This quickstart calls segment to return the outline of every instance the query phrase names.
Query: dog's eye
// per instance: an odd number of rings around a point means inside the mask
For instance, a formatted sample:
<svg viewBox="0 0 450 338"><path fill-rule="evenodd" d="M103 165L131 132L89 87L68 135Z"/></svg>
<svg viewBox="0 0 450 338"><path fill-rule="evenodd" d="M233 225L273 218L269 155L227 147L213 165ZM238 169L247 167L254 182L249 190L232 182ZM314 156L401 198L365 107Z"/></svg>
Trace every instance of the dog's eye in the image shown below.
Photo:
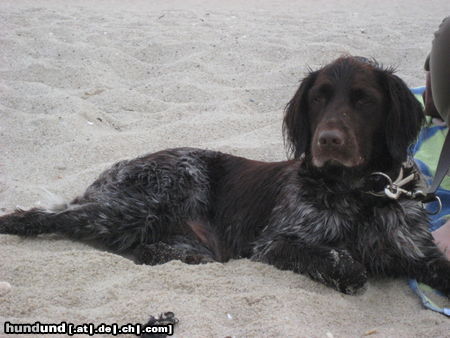
<svg viewBox="0 0 450 338"><path fill-rule="evenodd" d="M323 99L322 96L316 96L312 98L311 102L314 103L318 103L322 102Z"/></svg>
<svg viewBox="0 0 450 338"><path fill-rule="evenodd" d="M370 99L366 98L361 98L359 99L354 103L358 106L367 105L371 103Z"/></svg>
<svg viewBox="0 0 450 338"><path fill-rule="evenodd" d="M355 106L358 107L369 105L373 103L373 101L372 97L363 91L361 90L357 90L352 93L351 98L352 101Z"/></svg>
<svg viewBox="0 0 450 338"><path fill-rule="evenodd" d="M318 94L311 96L310 100L311 104L316 105L323 103L325 99L324 95Z"/></svg>
<svg viewBox="0 0 450 338"><path fill-rule="evenodd" d="M330 98L332 94L332 90L333 90L330 84L325 83L315 87L311 89L309 93L309 97L310 103L316 105L325 103Z"/></svg>

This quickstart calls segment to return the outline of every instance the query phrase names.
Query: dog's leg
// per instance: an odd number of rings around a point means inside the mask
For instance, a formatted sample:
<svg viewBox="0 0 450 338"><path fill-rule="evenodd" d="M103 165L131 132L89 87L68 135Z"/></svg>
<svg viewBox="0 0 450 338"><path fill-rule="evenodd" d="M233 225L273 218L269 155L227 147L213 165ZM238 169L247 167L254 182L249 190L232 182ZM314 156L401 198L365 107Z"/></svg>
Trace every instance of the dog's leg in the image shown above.
<svg viewBox="0 0 450 338"><path fill-rule="evenodd" d="M442 256L443 257L425 259L422 264L416 266L413 270L415 272L414 277L420 282L422 282L436 289L441 291L449 297L450 297L450 262L446 258Z"/></svg>
<svg viewBox="0 0 450 338"><path fill-rule="evenodd" d="M450 262L438 248L434 242L430 233L423 227L419 227L401 229L397 231L396 236L390 236L393 241L394 249L393 253L387 250L381 255L392 259L384 260L390 262L386 268L386 274L393 276L405 276L409 278L413 278L443 292L450 297ZM400 254L400 258L396 257Z"/></svg>
<svg viewBox="0 0 450 338"><path fill-rule="evenodd" d="M57 232L47 220L52 212L42 209L34 208L26 211L22 210L17 210L10 214L0 216L0 234L11 234L25 236L35 236L40 234Z"/></svg>
<svg viewBox="0 0 450 338"><path fill-rule="evenodd" d="M267 243L256 247L252 259L268 263L282 270L290 270L310 276L311 278L346 294L354 294L364 286L367 280L367 274L363 265L353 259L348 250L337 248L333 248L321 245L313 246L306 244L301 240L289 238L278 238Z"/></svg>
<svg viewBox="0 0 450 338"><path fill-rule="evenodd" d="M65 235L73 239L86 240L92 240L105 246L109 249L120 252L133 248L142 243L150 243L158 241L163 237L164 228L149 215L141 217L121 214L121 210L109 208L99 203L86 203L77 205L71 205L66 209L55 211L35 208L27 211L20 210L0 217L0 234L12 234L24 236L32 236L49 233L57 233Z"/></svg>
<svg viewBox="0 0 450 338"><path fill-rule="evenodd" d="M27 236L34 236L49 233L59 233L75 239L96 241L115 251L124 251L132 248L132 254L138 263L151 265L162 264L172 260L179 260L188 264L200 264L214 261L212 252L196 240L189 240L185 238L173 237L170 243L160 242L161 239L169 240L163 233L164 228L149 217L145 218L124 219L105 207L95 203L73 206L65 210L54 212L42 209L33 209L26 211L19 210L11 214L0 216L0 233Z"/></svg>

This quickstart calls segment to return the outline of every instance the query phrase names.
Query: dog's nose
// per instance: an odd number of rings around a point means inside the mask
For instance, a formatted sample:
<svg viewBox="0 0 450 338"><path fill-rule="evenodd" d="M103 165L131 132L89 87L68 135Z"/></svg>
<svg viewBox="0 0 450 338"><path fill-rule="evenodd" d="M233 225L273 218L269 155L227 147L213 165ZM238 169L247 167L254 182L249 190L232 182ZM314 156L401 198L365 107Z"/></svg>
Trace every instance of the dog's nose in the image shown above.
<svg viewBox="0 0 450 338"><path fill-rule="evenodd" d="M329 130L324 130L320 132L318 139L318 142L319 146L330 147L338 147L344 145L344 133L337 129L327 129Z"/></svg>

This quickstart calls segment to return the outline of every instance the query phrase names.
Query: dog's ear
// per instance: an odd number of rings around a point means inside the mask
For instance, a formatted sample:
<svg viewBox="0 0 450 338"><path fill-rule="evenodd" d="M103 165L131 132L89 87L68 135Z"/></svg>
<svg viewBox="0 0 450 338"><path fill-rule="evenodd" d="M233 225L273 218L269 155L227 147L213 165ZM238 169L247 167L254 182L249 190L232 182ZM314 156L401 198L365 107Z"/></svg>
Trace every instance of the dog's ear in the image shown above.
<svg viewBox="0 0 450 338"><path fill-rule="evenodd" d="M310 144L311 133L309 124L308 111L308 102L307 95L309 90L313 85L318 74L318 71L314 72L310 72L302 81L296 93L286 106L283 124L283 135L285 143L290 155L294 154L294 158L299 158L308 148Z"/></svg>
<svg viewBox="0 0 450 338"><path fill-rule="evenodd" d="M385 88L387 97L387 108L388 112L385 131L386 143L390 154L394 161L400 163L406 160L411 145L416 139L425 120L424 112L421 105L404 82L394 74L392 69L381 71L383 86Z"/></svg>

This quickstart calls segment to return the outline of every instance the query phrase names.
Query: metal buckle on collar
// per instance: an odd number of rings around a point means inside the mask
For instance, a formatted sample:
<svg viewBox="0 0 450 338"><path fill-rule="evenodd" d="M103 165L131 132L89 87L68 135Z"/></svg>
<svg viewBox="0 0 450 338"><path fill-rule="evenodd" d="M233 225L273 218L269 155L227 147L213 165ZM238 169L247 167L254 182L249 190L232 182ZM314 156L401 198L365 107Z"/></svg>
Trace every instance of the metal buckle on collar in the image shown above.
<svg viewBox="0 0 450 338"><path fill-rule="evenodd" d="M370 193L376 196L385 196L389 198L397 200L400 196L404 195L409 198L414 199L420 195L425 195L421 190L413 191L409 191L401 187L413 181L416 177L414 173L404 178L403 177L403 168L402 168L397 179L393 182L391 178L386 174L382 172L375 172L369 175L372 176L380 176L387 180L387 184L384 189L384 190L377 193Z"/></svg>
<svg viewBox="0 0 450 338"><path fill-rule="evenodd" d="M404 178L403 177L403 170L401 170L398 178L393 182L391 178L386 174L382 172L375 172L369 175L372 176L381 176L388 182L384 189L379 192L368 192L372 195L380 197L387 197L394 200L398 200L402 196L406 197L406 198L419 201L423 204L434 202L434 201L438 203L438 208L434 212L426 211L431 215L435 215L441 212L442 208L442 201L437 195L433 194L427 194L421 190L409 191L401 187L405 185L416 179L416 175L414 173Z"/></svg>
<svg viewBox="0 0 450 338"><path fill-rule="evenodd" d="M376 175L383 177L387 182L385 189L378 192L374 192L370 191L368 193L375 196L380 197L386 196L386 189L387 191L389 187L392 187L393 183L391 178L386 174L382 172L374 172L369 175L370 176L378 176ZM389 195L388 197L390 197Z"/></svg>

